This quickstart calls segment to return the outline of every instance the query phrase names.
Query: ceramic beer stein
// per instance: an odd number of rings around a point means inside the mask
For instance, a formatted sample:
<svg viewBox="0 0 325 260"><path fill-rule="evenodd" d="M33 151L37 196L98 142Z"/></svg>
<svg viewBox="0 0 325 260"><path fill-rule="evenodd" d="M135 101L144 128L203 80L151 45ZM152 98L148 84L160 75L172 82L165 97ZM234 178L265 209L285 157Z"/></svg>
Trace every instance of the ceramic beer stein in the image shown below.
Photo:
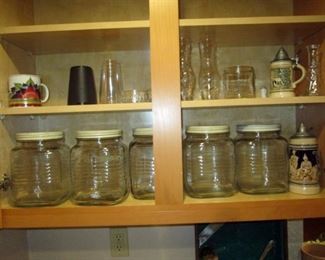
<svg viewBox="0 0 325 260"><path fill-rule="evenodd" d="M315 194L320 192L320 185L319 181L320 173L320 169L318 154L318 146L316 137L309 134L303 124L301 124L298 131L295 135L290 138L289 145L289 149L290 179L289 188L291 192L302 194Z"/></svg>
<svg viewBox="0 0 325 260"><path fill-rule="evenodd" d="M295 96L294 92L295 86L299 83L305 78L306 74L306 70L302 65L297 63L291 59L289 57L287 53L282 46L277 53L274 59L271 63L270 67L271 73L271 80L270 97L291 97ZM293 82L293 75L295 69L301 70L301 77L297 80Z"/></svg>

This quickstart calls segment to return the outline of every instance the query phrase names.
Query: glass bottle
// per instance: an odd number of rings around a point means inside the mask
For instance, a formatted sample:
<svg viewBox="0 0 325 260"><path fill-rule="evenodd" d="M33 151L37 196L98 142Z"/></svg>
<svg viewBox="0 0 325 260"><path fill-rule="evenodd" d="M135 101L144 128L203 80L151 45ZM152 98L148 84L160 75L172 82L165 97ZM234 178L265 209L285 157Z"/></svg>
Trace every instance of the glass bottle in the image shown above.
<svg viewBox="0 0 325 260"><path fill-rule="evenodd" d="M117 129L111 130L77 131L76 138L78 143L71 149L72 194L71 199L73 203L81 205L109 205L116 204L124 200L128 194L127 164L126 155L126 147L121 140L121 130Z"/></svg>
<svg viewBox="0 0 325 260"><path fill-rule="evenodd" d="M321 79L320 58L320 45L318 44L312 44L305 47L307 48L308 56L308 60L307 77L308 87L307 91L308 91L307 95L311 96L315 96L320 95L321 85Z"/></svg>
<svg viewBox="0 0 325 260"><path fill-rule="evenodd" d="M199 83L199 85L201 98L206 100L222 98L223 95L220 83L220 76L216 64L215 60L216 56L216 43L213 34L205 33L201 38L199 43L200 59Z"/></svg>
<svg viewBox="0 0 325 260"><path fill-rule="evenodd" d="M192 68L191 62L191 58L192 46L189 37L182 35L181 34L180 41L180 61L181 83L181 99L184 100L193 100L193 98L195 87L196 80L194 72Z"/></svg>
<svg viewBox="0 0 325 260"><path fill-rule="evenodd" d="M129 148L130 158L130 165L131 187L132 192L133 196L137 199L154 199L155 185L155 170L153 150L152 128L138 128L133 130L133 134L134 138L130 144Z"/></svg>
<svg viewBox="0 0 325 260"><path fill-rule="evenodd" d="M9 195L11 203L15 206L21 206L26 207L33 206L47 206L60 204L66 200L70 193L70 170L69 166L70 162L70 154L69 147L64 144L64 137L63 132L25 132L16 134L17 145L11 152L10 160L11 162L10 185Z"/></svg>
<svg viewBox="0 0 325 260"><path fill-rule="evenodd" d="M242 192L254 194L263 193L275 193L286 192L288 189L289 169L288 156L288 145L286 140L280 136L280 125L275 124L265 125L258 124L256 125L241 125L237 126L237 136L235 142L236 172L236 176L238 187Z"/></svg>
<svg viewBox="0 0 325 260"><path fill-rule="evenodd" d="M186 138L184 142L184 177L185 189L190 196L198 198L211 197L220 197L233 195L235 191L234 170L234 146L232 141L229 137L229 127L225 125L219 126L189 126L186 132Z"/></svg>

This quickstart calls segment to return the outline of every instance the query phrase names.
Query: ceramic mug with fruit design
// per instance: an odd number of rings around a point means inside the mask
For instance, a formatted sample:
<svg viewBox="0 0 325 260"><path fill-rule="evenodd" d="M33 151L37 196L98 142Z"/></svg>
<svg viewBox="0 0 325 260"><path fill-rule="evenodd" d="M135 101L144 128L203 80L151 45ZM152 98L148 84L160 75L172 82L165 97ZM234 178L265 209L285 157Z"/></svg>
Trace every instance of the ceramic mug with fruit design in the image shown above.
<svg viewBox="0 0 325 260"><path fill-rule="evenodd" d="M16 106L24 107L33 106L41 106L41 104L47 101L49 97L49 89L45 84L41 83L40 76L36 75L26 74L17 74L9 76L9 106L13 107Z"/></svg>

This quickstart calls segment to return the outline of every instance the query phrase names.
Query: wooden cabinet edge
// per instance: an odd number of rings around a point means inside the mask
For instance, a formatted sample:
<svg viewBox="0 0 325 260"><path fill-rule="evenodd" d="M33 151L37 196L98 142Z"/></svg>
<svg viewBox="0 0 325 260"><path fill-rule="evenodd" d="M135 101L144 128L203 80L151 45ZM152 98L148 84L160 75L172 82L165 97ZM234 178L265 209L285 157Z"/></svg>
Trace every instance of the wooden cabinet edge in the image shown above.
<svg viewBox="0 0 325 260"><path fill-rule="evenodd" d="M64 206L40 208L14 208L8 207L2 208L3 228L26 228L83 227L120 226L126 225L131 226L160 225L191 224L199 223L220 222L245 221L286 219L317 218L325 216L325 209L323 206L325 199L324 194L310 196L294 195L288 193L281 199L281 195L270 195L269 200L265 194L259 200L258 195L252 195L251 200L234 200L230 198L210 200L199 200L195 203L193 199L186 200L185 204L177 205L154 205L153 201L149 202L134 201L130 203L113 206L74 206L68 203Z"/></svg>

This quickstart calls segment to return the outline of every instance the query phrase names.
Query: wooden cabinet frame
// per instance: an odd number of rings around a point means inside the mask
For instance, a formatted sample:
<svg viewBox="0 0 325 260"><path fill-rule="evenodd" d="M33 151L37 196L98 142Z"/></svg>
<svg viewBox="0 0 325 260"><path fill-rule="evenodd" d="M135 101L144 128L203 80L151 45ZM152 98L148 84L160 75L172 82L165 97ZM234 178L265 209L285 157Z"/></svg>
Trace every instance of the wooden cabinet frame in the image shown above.
<svg viewBox="0 0 325 260"><path fill-rule="evenodd" d="M296 44L287 33L295 31L298 39L308 39L311 34L322 43L325 24L324 5L322 1L307 1L311 4L310 10L305 8L306 1L293 1L294 11L297 15L200 18L180 18L180 6L178 0L148 0L148 19L126 21L64 22L48 24L24 24L24 20L32 14L32 0L22 1L14 0L10 1L2 0L0 6L8 12L3 15L0 24L1 47L0 52L0 97L4 104L0 109L1 118L12 117L25 117L37 115L75 115L91 113L119 113L152 111L154 150L156 165L156 199L151 201L139 201L130 197L120 205L99 207L75 206L68 202L56 207L36 208L13 208L3 198L0 214L3 228L80 227L132 225L164 225L214 222L286 219L318 218L325 216L325 193L308 196L294 194L252 195L238 193L229 198L199 199L188 198L183 190L182 147L182 111L201 109L235 108L273 106L306 106L303 112L298 108L297 118L308 119L307 125L316 128L322 141L325 121L324 117L309 117L310 111L316 113L325 107L325 96L311 97L299 97L280 99L268 98L180 101L179 38L180 30L186 30L195 36L204 28L212 28L226 45L238 39L244 45L265 45ZM108 41L113 41L109 47L121 51L137 49L150 51L150 63L152 103L122 104L105 104L78 106L55 105L24 109L18 108L8 108L6 104L7 94L6 82L9 75L18 72L35 73L37 64L35 56L66 52L79 52L102 51ZM12 135L2 121L0 125L0 135L3 142L0 161L8 162L10 149L13 145ZM0 168L3 173L8 170L8 165L2 162ZM36 38L41 40L36 43L31 42ZM81 44L74 44L76 39ZM95 41L89 41L91 36Z"/></svg>

